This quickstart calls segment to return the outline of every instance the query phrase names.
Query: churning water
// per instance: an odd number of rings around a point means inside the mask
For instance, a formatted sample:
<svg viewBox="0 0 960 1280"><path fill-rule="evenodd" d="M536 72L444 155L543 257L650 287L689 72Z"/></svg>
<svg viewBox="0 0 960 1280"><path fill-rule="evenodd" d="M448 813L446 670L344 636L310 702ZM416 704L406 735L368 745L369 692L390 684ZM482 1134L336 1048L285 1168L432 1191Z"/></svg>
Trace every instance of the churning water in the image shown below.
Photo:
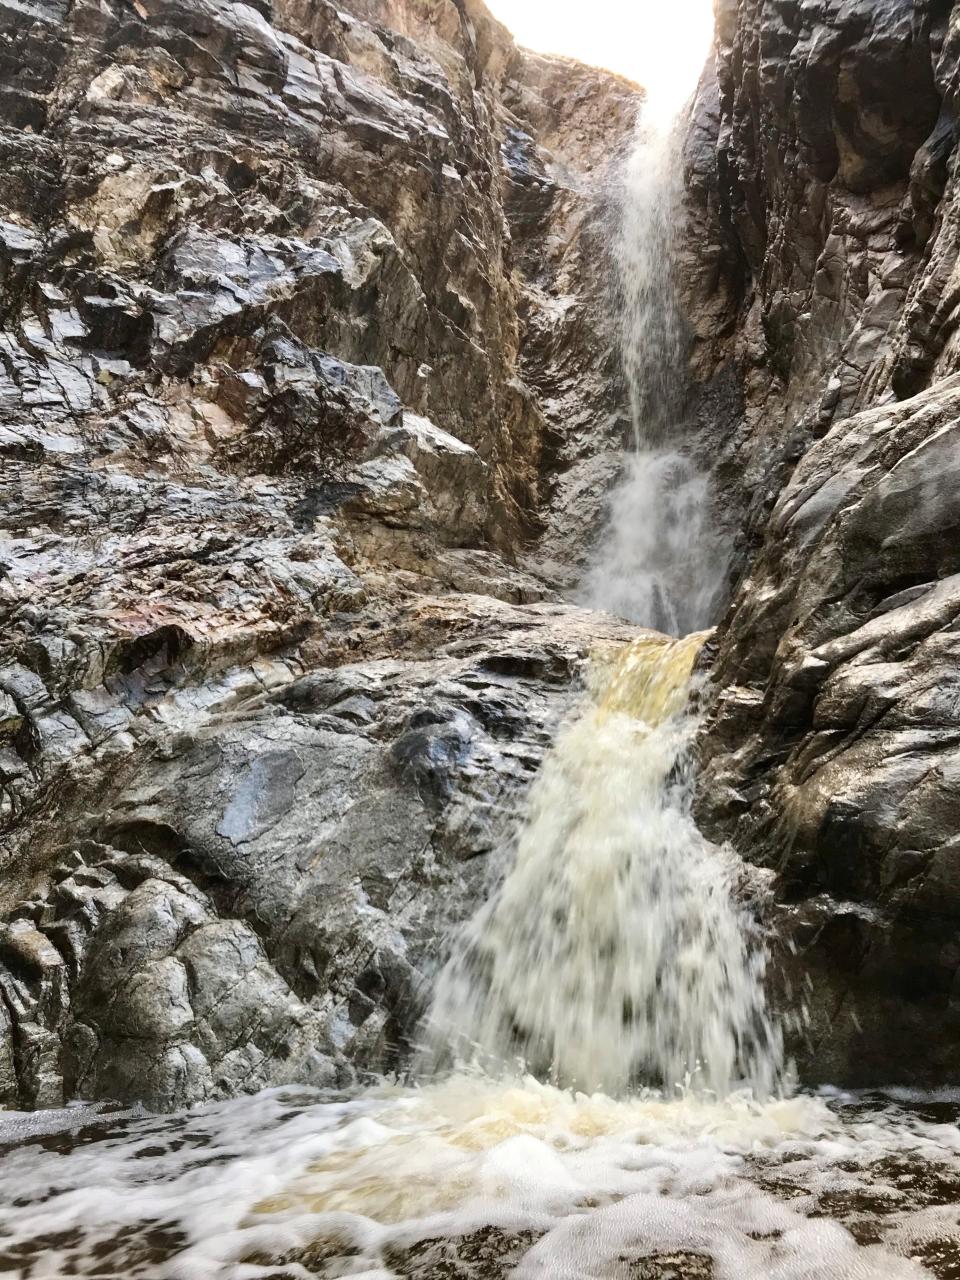
<svg viewBox="0 0 960 1280"><path fill-rule="evenodd" d="M565 1092L528 1078L497 1081L460 1075L420 1090L383 1088L347 1100L287 1089L213 1105L182 1116L153 1117L85 1108L0 1120L0 1272L16 1280L59 1280L78 1275L114 1280L306 1280L348 1276L374 1280L859 1280L950 1280L960 1274L957 1203L960 1198L960 1100L895 1105L887 1098L802 1097L759 1104L747 1098L637 1096L619 1101Z"/></svg>
<svg viewBox="0 0 960 1280"><path fill-rule="evenodd" d="M764 1008L762 951L750 945L751 924L731 893L731 866L724 853L701 837L690 816L689 748L696 723L686 709L691 672L703 635L672 641L646 634L627 647L611 665L598 663L594 689L582 713L562 730L532 789L512 868L499 891L478 913L440 977L431 1015L431 1036L440 1047L489 1064L519 1062L539 1076L575 1088L619 1093L638 1084L708 1088L721 1097L745 1083L764 1096L780 1081L780 1040Z"/></svg>

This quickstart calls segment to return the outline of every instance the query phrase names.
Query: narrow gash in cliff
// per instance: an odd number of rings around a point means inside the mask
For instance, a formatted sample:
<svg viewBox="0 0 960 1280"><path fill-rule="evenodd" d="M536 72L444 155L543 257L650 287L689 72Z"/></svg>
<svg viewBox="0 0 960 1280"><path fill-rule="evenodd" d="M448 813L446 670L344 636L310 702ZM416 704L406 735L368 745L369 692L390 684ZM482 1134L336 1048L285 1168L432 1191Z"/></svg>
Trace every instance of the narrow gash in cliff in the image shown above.
<svg viewBox="0 0 960 1280"><path fill-rule="evenodd" d="M581 592L586 602L685 639L642 638L626 649L608 676L594 674L593 700L559 735L534 784L512 862L504 882L464 932L440 977L428 1024L436 1060L479 1060L487 1069L513 1063L567 1086L620 1092L640 1084L706 1088L723 1097L741 1083L765 1095L781 1081L781 1037L765 1011L762 948L751 945L750 920L733 899L731 858L702 838L690 817L693 719L687 708L691 671L704 637L693 630L713 620L726 561L725 549L711 526L708 479L681 453L687 349L672 265L681 206L680 142L675 91L644 105L623 180L616 258L622 359L632 415L633 445Z"/></svg>

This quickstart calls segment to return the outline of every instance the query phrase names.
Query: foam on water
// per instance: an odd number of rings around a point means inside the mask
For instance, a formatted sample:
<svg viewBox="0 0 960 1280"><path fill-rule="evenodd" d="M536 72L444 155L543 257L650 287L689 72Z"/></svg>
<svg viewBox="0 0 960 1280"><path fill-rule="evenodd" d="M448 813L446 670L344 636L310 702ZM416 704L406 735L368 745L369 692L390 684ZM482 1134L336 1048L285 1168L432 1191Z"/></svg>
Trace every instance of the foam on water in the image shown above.
<svg viewBox="0 0 960 1280"><path fill-rule="evenodd" d="M937 1268L937 1258L959 1266L957 1190L960 1185L960 1135L955 1125L913 1115L879 1101L866 1108L808 1096L757 1103L744 1094L718 1100L694 1094L667 1100L651 1092L623 1100L563 1091L528 1078L496 1081L461 1074L424 1089L379 1088L349 1100L327 1101L313 1092L284 1090L218 1104L178 1117L106 1116L86 1107L56 1114L42 1134L16 1120L0 1122L0 1142L19 1141L0 1162L0 1268L15 1279L54 1280L70 1275L216 1280L320 1276L413 1277L514 1275L519 1280L630 1280L640 1259L682 1253L711 1260L715 1280L899 1280L956 1272ZM507 1270L417 1270L417 1242L499 1231L520 1236L526 1243Z"/></svg>

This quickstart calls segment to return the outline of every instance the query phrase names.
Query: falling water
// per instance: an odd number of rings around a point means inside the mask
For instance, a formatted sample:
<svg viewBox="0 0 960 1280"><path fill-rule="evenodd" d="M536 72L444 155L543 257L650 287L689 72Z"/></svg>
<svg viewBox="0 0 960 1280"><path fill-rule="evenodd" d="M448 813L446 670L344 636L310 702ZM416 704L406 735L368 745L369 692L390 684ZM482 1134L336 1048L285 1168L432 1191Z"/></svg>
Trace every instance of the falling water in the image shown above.
<svg viewBox="0 0 960 1280"><path fill-rule="evenodd" d="M683 450L686 344L676 285L675 250L683 213L677 95L661 92L659 98L648 98L641 115L622 183L616 251L621 354L632 425L631 449L625 458L621 478L610 497L606 522L585 572L580 593L581 602L678 636L713 622L723 591L729 552L713 524L709 479Z"/></svg>
<svg viewBox="0 0 960 1280"><path fill-rule="evenodd" d="M691 671L703 638L695 633L713 617L727 556L710 522L709 480L679 448L685 387L684 333L674 283L673 256L681 205L675 98L661 92L646 103L623 183L618 250L623 365L635 434L621 482L611 496L607 526L585 578L583 601L685 639L642 638L627 649L582 713L562 731L534 786L510 870L497 893L474 918L440 977L429 1020L433 1058L450 1051L486 1065L512 1062L560 1084L620 1093L640 1083L705 1088L723 1096L740 1083L766 1094L781 1081L781 1042L763 1001L763 950L752 944L750 921L732 893L731 858L702 838L690 816L690 747L696 724L687 707Z"/></svg>
<svg viewBox="0 0 960 1280"><path fill-rule="evenodd" d="M484 1064L521 1062L526 1069L564 1085L618 1093L638 1084L704 1087L722 1096L744 1083L765 1094L779 1083L781 1041L764 1008L761 949L750 946L751 925L731 892L731 862L699 834L690 816L689 746L696 723L686 709L690 675L703 635L670 642L648 634L627 647L595 691L583 713L562 731L533 789L511 869L498 893L476 916L440 977L429 1022L432 1045Z"/></svg>
<svg viewBox="0 0 960 1280"><path fill-rule="evenodd" d="M666 446L677 426L676 417L683 395L684 329L674 285L677 224L682 216L682 191L678 121L668 102L647 99L638 120L620 194L619 225L615 254L620 313L621 357L629 399L635 451Z"/></svg>
<svg viewBox="0 0 960 1280"><path fill-rule="evenodd" d="M675 452L646 450L626 457L622 477L610 496L606 530L586 573L581 602L677 637L705 626L715 616L727 556L722 543L715 535L709 509L709 480L687 457Z"/></svg>
<svg viewBox="0 0 960 1280"><path fill-rule="evenodd" d="M674 251L682 204L676 119L680 103L663 87L645 106L623 183L617 253L622 360L633 425L632 447L609 502L607 523L585 577L581 601L684 639L645 636L626 649L605 679L597 663L592 699L560 734L534 786L509 871L498 891L469 924L439 978L428 1022L428 1062L471 1061L488 1069L516 1065L561 1085L622 1094L640 1084L705 1089L721 1096L744 1084L764 1096L781 1084L782 1040L765 1007L762 948L733 890L733 856L704 840L691 819L691 744L697 725L687 706L691 671L721 593L727 553L712 524L709 479L683 450L683 406L686 392L684 328L674 284Z"/></svg>

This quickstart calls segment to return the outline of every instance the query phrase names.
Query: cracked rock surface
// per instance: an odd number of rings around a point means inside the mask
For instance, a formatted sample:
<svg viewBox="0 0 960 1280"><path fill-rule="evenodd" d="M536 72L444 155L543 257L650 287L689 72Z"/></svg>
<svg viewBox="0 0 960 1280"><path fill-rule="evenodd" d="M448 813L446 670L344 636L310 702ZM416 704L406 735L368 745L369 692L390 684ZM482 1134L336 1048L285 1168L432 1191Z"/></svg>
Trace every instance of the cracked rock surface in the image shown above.
<svg viewBox="0 0 960 1280"><path fill-rule="evenodd" d="M96 808L74 818L77 842L0 927L0 985L9 1024L0 1078L7 1102L49 1106L65 1096L106 1097L170 1108L290 1079L343 1085L362 1073L402 1067L423 1006L424 980L441 954L444 931L470 913L490 874L488 858L506 839L516 810L561 717L571 706L577 670L593 645L625 640L630 628L563 605L506 606L483 597L445 597L418 604L430 655L379 658L300 673L285 667L200 717L191 690L168 696L169 726L95 784Z"/></svg>

